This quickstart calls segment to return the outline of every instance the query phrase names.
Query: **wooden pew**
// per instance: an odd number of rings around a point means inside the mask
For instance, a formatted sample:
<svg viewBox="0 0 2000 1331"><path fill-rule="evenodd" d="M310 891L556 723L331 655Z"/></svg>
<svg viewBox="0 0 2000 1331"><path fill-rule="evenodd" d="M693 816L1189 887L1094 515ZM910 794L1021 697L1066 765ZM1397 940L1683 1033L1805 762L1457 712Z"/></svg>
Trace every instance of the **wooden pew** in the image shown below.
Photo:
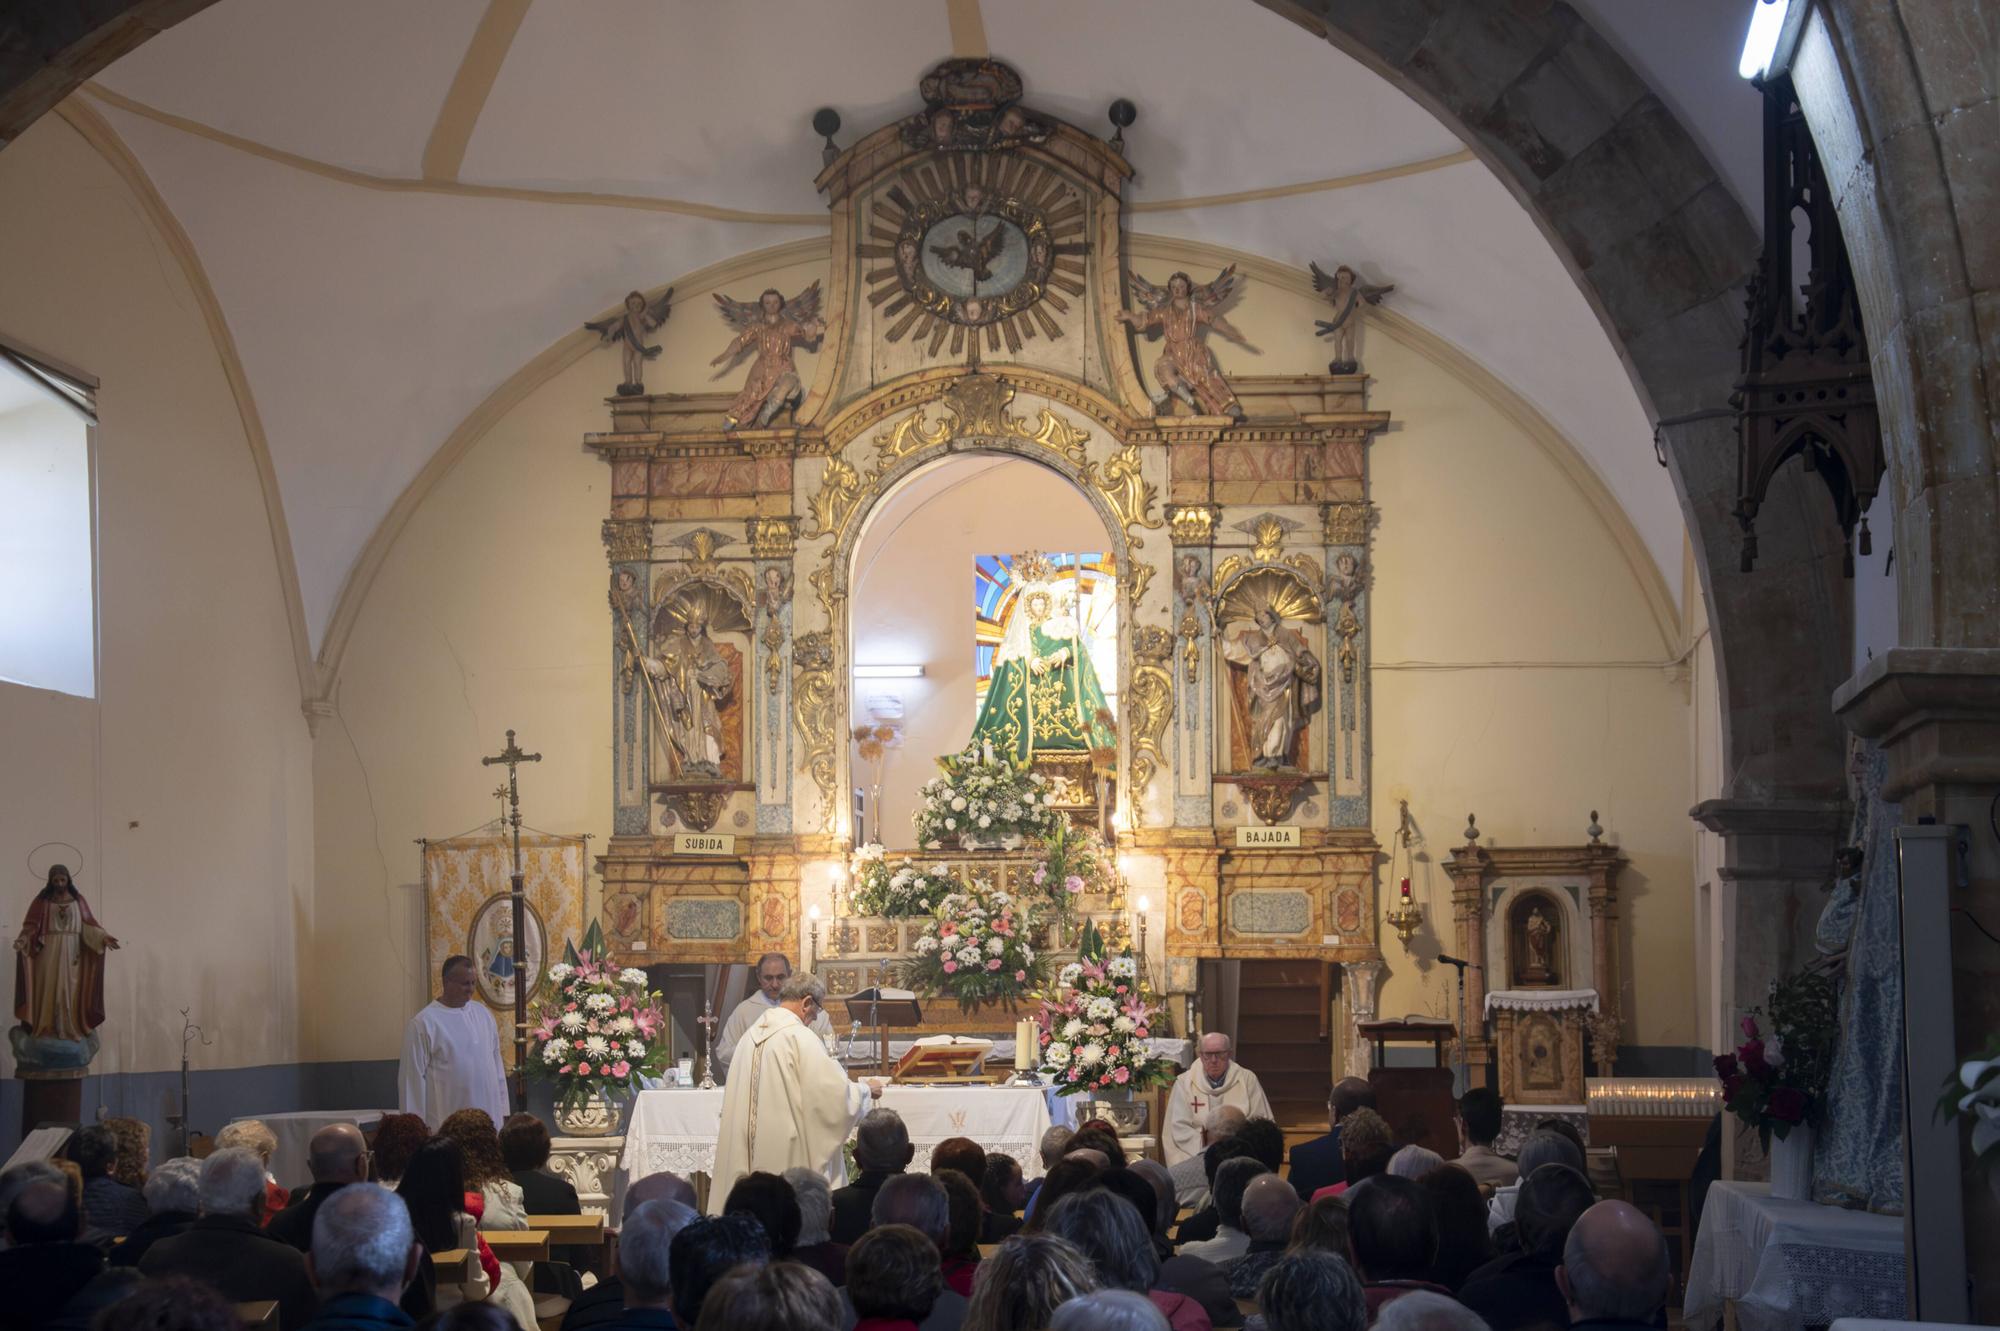
<svg viewBox="0 0 2000 1331"><path fill-rule="evenodd" d="M531 1214L526 1217L529 1231L546 1231L550 1244L558 1246L600 1247L605 1240L605 1221L602 1215L541 1215Z"/></svg>
<svg viewBox="0 0 2000 1331"><path fill-rule="evenodd" d="M498 1260L505 1262L532 1261L545 1261L549 1259L550 1233L542 1228L521 1230L483 1230L479 1233Z"/></svg>

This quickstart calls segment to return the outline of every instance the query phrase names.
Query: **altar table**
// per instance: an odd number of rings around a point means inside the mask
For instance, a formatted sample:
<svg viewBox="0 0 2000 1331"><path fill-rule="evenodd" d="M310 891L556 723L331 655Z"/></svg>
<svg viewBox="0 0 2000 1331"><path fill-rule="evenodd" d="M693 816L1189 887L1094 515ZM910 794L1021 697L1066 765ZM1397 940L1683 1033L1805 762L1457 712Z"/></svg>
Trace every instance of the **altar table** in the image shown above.
<svg viewBox="0 0 2000 1331"><path fill-rule="evenodd" d="M1041 1135L1053 1124L1075 1125L1075 1102L1038 1087L980 1086L929 1087L888 1085L878 1105L902 1116L916 1152L911 1169L928 1173L931 1148L951 1137L969 1137L990 1153L1006 1154L1020 1162L1025 1178L1038 1178L1044 1171L1039 1151ZM686 1178L713 1169L724 1091L675 1088L641 1092L634 1100L620 1166L629 1182L667 1169Z"/></svg>
<svg viewBox="0 0 2000 1331"><path fill-rule="evenodd" d="M1720 1323L1725 1302L1735 1301L1739 1331L1797 1331L1806 1326L1824 1326L1842 1317L1898 1319L1906 1314L1906 1272L1902 1218L1770 1197L1768 1184L1722 1181L1709 1187L1684 1297L1683 1321L1690 1331L1708 1331Z"/></svg>
<svg viewBox="0 0 2000 1331"><path fill-rule="evenodd" d="M232 1122L254 1119L262 1122L275 1136L277 1145L268 1170L279 1184L290 1191L311 1186L313 1178L308 1159L310 1139L322 1128L341 1123L354 1125L365 1133L378 1125L384 1111L368 1109L314 1110L237 1116Z"/></svg>

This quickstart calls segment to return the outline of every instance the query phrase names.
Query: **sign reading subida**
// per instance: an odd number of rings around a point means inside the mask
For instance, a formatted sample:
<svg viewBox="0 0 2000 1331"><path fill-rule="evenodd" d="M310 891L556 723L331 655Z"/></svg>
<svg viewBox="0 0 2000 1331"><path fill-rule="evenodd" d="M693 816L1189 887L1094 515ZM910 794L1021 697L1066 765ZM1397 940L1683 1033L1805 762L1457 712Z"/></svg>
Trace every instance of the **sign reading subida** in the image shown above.
<svg viewBox="0 0 2000 1331"><path fill-rule="evenodd" d="M674 838L673 853L677 855L730 855L734 853L734 836L726 834L702 833L677 833Z"/></svg>
<svg viewBox="0 0 2000 1331"><path fill-rule="evenodd" d="M1236 847L1241 848L1274 848L1297 847L1301 844L1299 827L1295 825L1273 826L1259 826L1239 825L1236 830Z"/></svg>

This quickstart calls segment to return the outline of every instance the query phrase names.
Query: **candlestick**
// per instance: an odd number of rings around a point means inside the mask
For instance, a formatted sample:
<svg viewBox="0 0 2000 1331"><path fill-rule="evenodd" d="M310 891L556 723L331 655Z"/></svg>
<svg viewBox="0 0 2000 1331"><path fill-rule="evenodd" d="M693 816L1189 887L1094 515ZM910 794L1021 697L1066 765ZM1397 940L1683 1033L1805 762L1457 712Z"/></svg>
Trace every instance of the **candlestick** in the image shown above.
<svg viewBox="0 0 2000 1331"><path fill-rule="evenodd" d="M809 925L809 942L805 962L805 969L809 971L813 970L819 946L821 907L815 902L808 909Z"/></svg>

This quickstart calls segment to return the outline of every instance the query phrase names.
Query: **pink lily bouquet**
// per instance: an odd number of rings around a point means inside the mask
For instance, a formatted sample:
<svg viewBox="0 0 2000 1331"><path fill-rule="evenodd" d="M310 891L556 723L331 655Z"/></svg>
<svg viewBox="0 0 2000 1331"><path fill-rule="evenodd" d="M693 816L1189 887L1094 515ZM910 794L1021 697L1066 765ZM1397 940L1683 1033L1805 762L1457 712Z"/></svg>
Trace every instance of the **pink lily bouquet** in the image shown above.
<svg viewBox="0 0 2000 1331"><path fill-rule="evenodd" d="M1094 925L1086 925L1077 961L1061 968L1056 996L1044 1001L1038 1019L1042 1074L1055 1082L1059 1096L1114 1089L1136 1091L1170 1083L1178 1070L1170 1060L1153 1057L1147 1039L1165 1014L1147 999L1132 952L1108 956L1105 941Z"/></svg>
<svg viewBox="0 0 2000 1331"><path fill-rule="evenodd" d="M933 917L913 944L913 957L900 968L899 980L916 993L954 997L968 1013L993 1003L1010 1009L1047 979L1047 963L1030 943L1028 905L980 880L969 889L944 896Z"/></svg>
<svg viewBox="0 0 2000 1331"><path fill-rule="evenodd" d="M641 1077L658 1077L669 1061L666 1014L659 993L647 990L648 977L642 969L616 967L591 950L548 968L548 983L529 1013L531 1046L528 1068L531 1074L558 1083L557 1100L567 1108L579 1105L594 1095L616 1095L638 1089Z"/></svg>

